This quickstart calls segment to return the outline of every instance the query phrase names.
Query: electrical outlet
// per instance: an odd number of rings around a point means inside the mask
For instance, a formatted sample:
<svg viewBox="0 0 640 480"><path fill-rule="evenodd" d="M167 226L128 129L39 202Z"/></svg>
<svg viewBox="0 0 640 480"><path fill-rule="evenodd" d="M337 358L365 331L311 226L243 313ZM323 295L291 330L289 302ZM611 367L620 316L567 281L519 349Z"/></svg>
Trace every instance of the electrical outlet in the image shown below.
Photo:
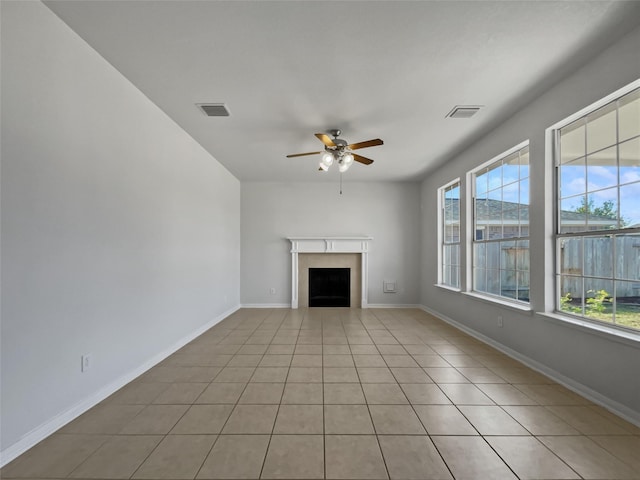
<svg viewBox="0 0 640 480"><path fill-rule="evenodd" d="M81 355L81 372L85 372L91 368L92 366L92 356L91 354Z"/></svg>
<svg viewBox="0 0 640 480"><path fill-rule="evenodd" d="M502 316L498 316L497 319L497 324L499 328L503 328L503 318Z"/></svg>
<svg viewBox="0 0 640 480"><path fill-rule="evenodd" d="M277 294L276 293L276 289L275 287L271 287L270 289L270 293L273 295Z"/></svg>

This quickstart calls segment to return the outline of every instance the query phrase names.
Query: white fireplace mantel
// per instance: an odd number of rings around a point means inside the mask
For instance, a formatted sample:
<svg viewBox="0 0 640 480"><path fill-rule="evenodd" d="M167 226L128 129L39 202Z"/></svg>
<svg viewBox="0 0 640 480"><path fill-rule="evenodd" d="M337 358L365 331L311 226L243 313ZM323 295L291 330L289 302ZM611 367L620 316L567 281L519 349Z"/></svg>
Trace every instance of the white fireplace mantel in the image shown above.
<svg viewBox="0 0 640 480"><path fill-rule="evenodd" d="M370 236L321 236L319 237L286 237L291 243L292 265L292 293L291 308L298 309L298 303L299 274L298 253L361 253L361 308L367 308L368 304L368 260L369 242L374 239Z"/></svg>

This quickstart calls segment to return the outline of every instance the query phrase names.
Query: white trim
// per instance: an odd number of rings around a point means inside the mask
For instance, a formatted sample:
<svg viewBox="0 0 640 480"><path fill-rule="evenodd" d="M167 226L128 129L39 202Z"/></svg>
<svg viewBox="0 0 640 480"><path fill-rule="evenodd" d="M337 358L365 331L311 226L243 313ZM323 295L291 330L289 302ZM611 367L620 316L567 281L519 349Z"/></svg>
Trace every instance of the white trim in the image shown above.
<svg viewBox="0 0 640 480"><path fill-rule="evenodd" d="M514 153L530 145L530 140L528 139L523 141L515 146L495 156L491 159L483 163L468 172L474 174L478 171L492 164L497 162Z"/></svg>
<svg viewBox="0 0 640 480"><path fill-rule="evenodd" d="M640 349L640 334L629 330L625 330L590 321L579 317L572 317L563 315L559 313L541 312L535 312L546 320L559 325L580 330L587 333L605 338L610 341L614 341Z"/></svg>
<svg viewBox="0 0 640 480"><path fill-rule="evenodd" d="M453 287L449 285L437 283L433 285L436 287L453 292L460 293L463 291L459 288Z"/></svg>
<svg viewBox="0 0 640 480"><path fill-rule="evenodd" d="M392 308L406 309L404 308L411 309L420 308L420 304L370 304L369 303L368 308L387 308L394 309Z"/></svg>
<svg viewBox="0 0 640 480"><path fill-rule="evenodd" d="M493 304L498 304L505 307L512 308L518 311L523 312L527 312L532 313L533 311L530 304L522 302L518 302L514 300L509 300L508 297L496 296L485 294L475 291L469 292L461 292L465 295Z"/></svg>
<svg viewBox="0 0 640 480"><path fill-rule="evenodd" d="M589 105L568 117L565 118L554 124L546 129L547 134L553 130L557 130L583 117L621 97L640 87L640 79L638 79L608 95L605 97Z"/></svg>
<svg viewBox="0 0 640 480"><path fill-rule="evenodd" d="M462 185L460 177L458 177L437 189L437 222L438 226L437 231L437 243L438 247L437 254L437 280L438 284L442 284L443 276L443 271L442 267L443 260L442 255L444 244L443 230L446 223L444 216L444 210L443 195L446 189L456 184L457 184L459 192L458 209L458 235L459 239L457 243L459 247L459 262L462 245L461 210ZM459 264L458 269L458 280L460 283L461 277L461 267Z"/></svg>
<svg viewBox="0 0 640 480"><path fill-rule="evenodd" d="M262 304L243 304L242 303L241 308L258 309L266 308L264 309L273 308L291 308L291 304L287 303L277 303L269 304L266 303Z"/></svg>
<svg viewBox="0 0 640 480"><path fill-rule="evenodd" d="M2 467L50 435L108 397L127 384L159 363L230 315L236 312L241 307L238 305L219 315L161 352L155 355L136 368L113 381L69 408L23 435L18 441L0 452L0 467Z"/></svg>
<svg viewBox="0 0 640 480"><path fill-rule="evenodd" d="M361 236L327 236L305 237L286 237L291 243L291 263L292 273L291 292L292 290L290 308L297 309L299 304L299 253L359 253L361 257L361 308L368 308L368 261L369 243L374 237L367 235Z"/></svg>
<svg viewBox="0 0 640 480"><path fill-rule="evenodd" d="M454 327L489 345L510 357L522 363L528 367L564 386L574 392L599 405L640 428L640 413L616 401L611 399L592 389L550 368L545 365L522 354L462 324L443 314L424 305L419 305L422 310L444 321Z"/></svg>

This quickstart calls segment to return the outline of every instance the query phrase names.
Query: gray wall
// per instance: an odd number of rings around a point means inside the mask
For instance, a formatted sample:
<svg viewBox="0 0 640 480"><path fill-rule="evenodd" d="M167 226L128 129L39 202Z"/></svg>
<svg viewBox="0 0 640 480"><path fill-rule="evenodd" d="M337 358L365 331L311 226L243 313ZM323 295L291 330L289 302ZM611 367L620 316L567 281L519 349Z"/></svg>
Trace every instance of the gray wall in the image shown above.
<svg viewBox="0 0 640 480"><path fill-rule="evenodd" d="M1 433L3 450L19 441L23 436L65 412L142 365L239 304L240 183L146 97L39 2L2 2L2 173L1 186L2 218ZM81 374L80 357L88 352L93 355L93 369Z"/></svg>
<svg viewBox="0 0 640 480"><path fill-rule="evenodd" d="M291 305L291 260L289 236L340 235L373 235L369 258L369 304L418 304L419 286L419 183L344 183L342 196L337 182L309 183L283 183L243 182L241 188L241 301L243 305ZM382 293L384 279L398 280L398 293ZM276 294L270 294L271 287L276 288Z"/></svg>
<svg viewBox="0 0 640 480"><path fill-rule="evenodd" d="M449 159L445 165L430 174L423 183L421 188L423 212L422 241L421 303L479 333L537 362L542 366L567 377L578 386L584 386L596 397L601 396L624 413L640 422L640 383L637 378L640 361L640 343L636 340L623 341L611 335L594 333L591 329L567 324L537 313L524 313L436 287L437 243L435 226L437 222L436 192L439 187L457 177L464 178L467 171L526 139L530 139L531 163L531 304L534 312L542 312L553 307L553 227L550 212L546 211L552 200L552 167L545 158L545 129L640 77L640 29L636 29L582 68L547 92L457 157ZM497 315L504 316L504 328L497 328Z"/></svg>

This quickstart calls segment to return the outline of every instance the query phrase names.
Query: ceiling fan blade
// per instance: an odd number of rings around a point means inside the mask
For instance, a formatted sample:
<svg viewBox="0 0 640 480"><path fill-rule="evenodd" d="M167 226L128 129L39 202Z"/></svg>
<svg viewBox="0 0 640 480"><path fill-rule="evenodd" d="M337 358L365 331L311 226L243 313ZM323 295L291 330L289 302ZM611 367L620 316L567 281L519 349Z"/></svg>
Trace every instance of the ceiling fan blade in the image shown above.
<svg viewBox="0 0 640 480"><path fill-rule="evenodd" d="M372 140L356 143L348 145L348 147L352 150L370 147L374 146L383 145L383 141L380 139L372 139Z"/></svg>
<svg viewBox="0 0 640 480"><path fill-rule="evenodd" d="M374 162L373 160L362 156L357 154L353 154L354 160L363 164L368 165L369 165Z"/></svg>
<svg viewBox="0 0 640 480"><path fill-rule="evenodd" d="M311 152L295 154L291 154L286 156L288 158L298 157L303 156L320 154L322 152L318 151L316 152Z"/></svg>
<svg viewBox="0 0 640 480"><path fill-rule="evenodd" d="M322 133L316 133L315 136L327 146L330 147L335 147L336 145L332 139L327 135Z"/></svg>

